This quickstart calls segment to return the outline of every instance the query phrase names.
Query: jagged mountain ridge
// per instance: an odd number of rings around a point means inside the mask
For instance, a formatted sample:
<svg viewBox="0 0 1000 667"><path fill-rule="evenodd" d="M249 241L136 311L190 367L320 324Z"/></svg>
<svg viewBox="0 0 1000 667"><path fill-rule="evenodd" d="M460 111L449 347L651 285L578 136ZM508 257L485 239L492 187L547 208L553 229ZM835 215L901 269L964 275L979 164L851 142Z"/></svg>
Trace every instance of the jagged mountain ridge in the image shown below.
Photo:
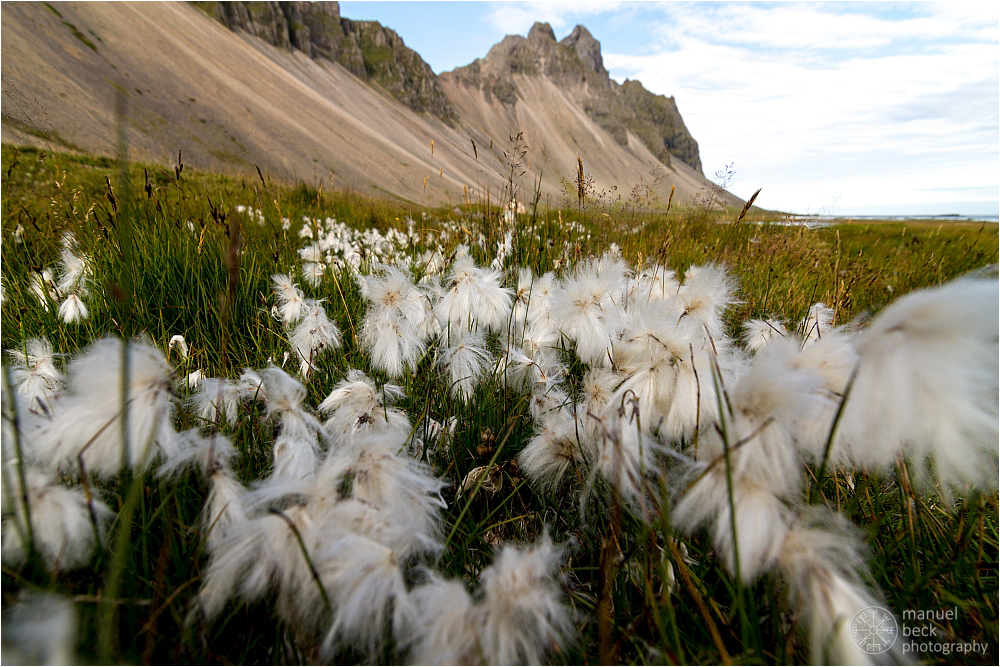
<svg viewBox="0 0 1000 667"><path fill-rule="evenodd" d="M578 94L547 74L509 74L514 103L506 104L454 76L438 75L392 31L378 24L342 18L336 3L234 3L230 5L174 3L67 3L50 6L42 3L3 3L3 142L115 155L114 88L128 93L130 151L134 158L170 165L181 148L187 165L256 177L254 165L285 181L318 181L375 195L400 197L418 203L447 204L489 189L495 198L503 180L497 160L510 136L524 130L528 146L526 183L539 177L542 193L558 204L565 181L573 179L578 154L598 189L617 186L622 193L658 168L662 177L656 186L664 201L672 185L677 187L676 203L696 197L706 183L701 173L676 158L664 165L629 126L617 138L593 118ZM568 38L585 81L607 81L599 53L580 29Z"/></svg>
<svg viewBox="0 0 1000 667"><path fill-rule="evenodd" d="M702 167L697 143L687 129L673 99L647 91L639 81L627 80L622 84L613 81L604 67L600 44L583 25L577 25L570 35L558 42L550 25L546 23L534 23L527 37L509 35L491 49L485 58L478 59L469 65L442 74L441 78L476 87L505 104L516 104L517 92L513 80L514 75L545 76L569 92L599 126L608 131L621 146L628 146L627 132L635 134L654 155L669 166L672 155L701 173Z"/></svg>
<svg viewBox="0 0 1000 667"><path fill-rule="evenodd" d="M511 75L545 75L569 91L598 125L609 132L621 146L627 146L627 132L632 131L664 164L676 157L701 173L702 169L697 143L684 125L674 99L648 92L640 82L627 79L622 85L612 80L604 66L600 44L583 25L577 25L570 35L557 42L550 24L537 22L526 37L510 35L490 49L486 57L440 76L457 79L467 85L476 85L505 104L514 104L518 96ZM373 80L414 111L432 113L452 125L457 119L456 113L429 65L415 52L405 46L398 34L374 21L354 21L340 16L338 2L195 2L199 7L233 30L240 29L285 49L295 48L314 58L321 57L338 62L357 76Z"/></svg>

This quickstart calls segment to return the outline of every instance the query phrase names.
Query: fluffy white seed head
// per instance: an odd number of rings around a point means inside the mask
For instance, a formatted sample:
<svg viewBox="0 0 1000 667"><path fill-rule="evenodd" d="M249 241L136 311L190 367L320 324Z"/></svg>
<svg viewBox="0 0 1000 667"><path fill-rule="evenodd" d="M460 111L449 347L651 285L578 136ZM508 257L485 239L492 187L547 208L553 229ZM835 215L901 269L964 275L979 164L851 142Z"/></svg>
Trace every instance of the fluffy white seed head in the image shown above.
<svg viewBox="0 0 1000 667"><path fill-rule="evenodd" d="M189 348L184 336L178 334L171 337L168 343L168 351L171 350L177 349L180 355L182 360L187 360L189 353Z"/></svg>
<svg viewBox="0 0 1000 667"><path fill-rule="evenodd" d="M69 294L59 306L59 316L64 322L69 324L78 322L87 319L89 315L89 311L86 305L77 294Z"/></svg>
<svg viewBox="0 0 1000 667"><path fill-rule="evenodd" d="M385 404L403 396L403 390L396 385L386 384L380 388L360 370L352 369L347 375L318 406L319 411L330 416L323 426L338 447L353 446L355 434L384 434L390 437L402 439L409 434L411 426L406 414L400 410L389 407Z"/></svg>
<svg viewBox="0 0 1000 667"><path fill-rule="evenodd" d="M35 549L50 570L71 570L88 564L96 548L103 542L112 511L98 499L89 500L82 488L61 486L52 475L30 468L25 471L25 488L21 489L17 465L12 461L5 463L4 478L4 501L5 515L2 532L2 556L4 565L16 567L24 563L29 551L28 524L30 520ZM26 493L29 511L25 512L24 499Z"/></svg>
<svg viewBox="0 0 1000 667"><path fill-rule="evenodd" d="M445 483L432 475L429 468L409 457L399 455L405 444L404 440L381 434L356 434L354 448L333 452L324 463L317 476L317 487L324 489L340 489L344 498L360 503L374 513L355 527L355 531L389 546L402 557L419 552L435 551L439 549L441 528L439 512L444 504L439 494Z"/></svg>
<svg viewBox="0 0 1000 667"><path fill-rule="evenodd" d="M306 298L303 293L287 274L274 274L272 279L279 319L287 326L294 324L304 316Z"/></svg>
<svg viewBox="0 0 1000 667"><path fill-rule="evenodd" d="M211 423L219 423L223 420L232 425L238 421L242 394L239 385L224 378L202 378L198 391L188 399L195 413L204 420Z"/></svg>
<svg viewBox="0 0 1000 667"><path fill-rule="evenodd" d="M171 369L160 350L147 344L134 342L128 344L128 383L123 394L123 343L118 339L106 338L96 342L70 363L67 369L67 390L58 413L31 438L30 454L35 461L67 471L80 472L79 456L86 472L103 477L113 476L126 464L136 469L145 468L159 447L169 448L175 435L171 425L172 406ZM128 429L123 443L122 414L127 411Z"/></svg>
<svg viewBox="0 0 1000 667"><path fill-rule="evenodd" d="M363 652L373 659L377 656L389 631L401 625L408 603L405 584L393 551L385 546L362 536L347 535L325 547L317 556L322 568L320 575L334 609L333 620L322 644L323 653L329 658L340 645L350 646Z"/></svg>
<svg viewBox="0 0 1000 667"><path fill-rule="evenodd" d="M470 332L456 335L454 331L439 359L439 364L448 370L452 395L467 401L473 396L475 388L493 365L493 360L486 346L482 334Z"/></svg>
<svg viewBox="0 0 1000 667"><path fill-rule="evenodd" d="M788 333L785 327L780 321L770 318L766 319L756 319L747 321L742 325L743 331L742 339L747 349L752 352L757 352L765 346L773 339L779 337L787 337Z"/></svg>
<svg viewBox="0 0 1000 667"><path fill-rule="evenodd" d="M484 330L498 332L506 329L512 305L512 291L501 286L502 272L495 269L484 269L476 266L470 256L456 259L450 281L450 286L437 305L437 314L442 323L452 331L453 336L455 332Z"/></svg>
<svg viewBox="0 0 1000 667"><path fill-rule="evenodd" d="M60 276L57 286L58 291L63 294L86 293L86 278L89 272L89 264L85 257L75 254L70 247L64 246L61 251L60 260Z"/></svg>
<svg viewBox="0 0 1000 667"><path fill-rule="evenodd" d="M479 605L481 616L479 635L483 656L488 664L540 664L548 649L563 642L569 626L569 614L562 602L556 577L561 555L546 533L531 547L522 550L509 546L503 549L494 563L481 574L483 597Z"/></svg>
<svg viewBox="0 0 1000 667"><path fill-rule="evenodd" d="M32 593L22 590L14 604L4 609L2 635L4 664L73 665L82 661L75 654L78 624L75 606L71 599L52 593Z"/></svg>
<svg viewBox="0 0 1000 667"><path fill-rule="evenodd" d="M45 338L26 340L23 350L7 350L14 362L10 369L12 382L18 394L26 399L28 409L37 414L51 414L54 404L61 394L63 385L63 375L54 367L54 353L51 343Z"/></svg>
<svg viewBox="0 0 1000 667"><path fill-rule="evenodd" d="M480 661L478 626L479 613L461 580L444 580L430 572L428 582L413 589L409 595L409 603L400 635L401 644L408 649L410 664L439 665L475 664Z"/></svg>
<svg viewBox="0 0 1000 667"><path fill-rule="evenodd" d="M319 354L326 350L340 346L341 340L340 330L328 317L320 301L307 300L304 307L304 314L302 319L291 332L289 339L293 350L300 361L300 374L306 378L315 367L315 361Z"/></svg>
<svg viewBox="0 0 1000 667"><path fill-rule="evenodd" d="M734 295L736 288L735 280L727 273L724 267L713 264L693 266L686 271L683 284L677 295L683 304L684 312L705 326L712 338L718 340L724 335L724 328L722 317L724 310L735 301Z"/></svg>
<svg viewBox="0 0 1000 667"><path fill-rule="evenodd" d="M822 381L817 374L793 367L780 346L773 346L759 354L736 384L728 388L729 406L724 415L725 421L719 428L707 429L699 443L698 456L704 460L718 461L725 453L724 437L728 442L734 478L751 482L778 495L795 494L801 480L801 463L795 438L798 418L813 414L818 400L823 396Z"/></svg>
<svg viewBox="0 0 1000 667"><path fill-rule="evenodd" d="M819 302L811 306L807 315L799 325L798 332L806 344L821 339L827 332L833 328L832 321L833 323L834 309L827 307L825 303Z"/></svg>
<svg viewBox="0 0 1000 667"><path fill-rule="evenodd" d="M552 296L551 316L562 333L576 344L576 350L581 359L590 363L606 363L609 357L612 344L622 325L623 310L615 298L621 292L623 276L620 272L602 270L598 260L588 259L578 264L575 271Z"/></svg>
<svg viewBox="0 0 1000 667"><path fill-rule="evenodd" d="M865 585L865 568L856 531L840 516L823 509L805 513L791 528L782 543L777 561L778 570L788 586L788 596L803 620L809 641L810 659L815 664L874 664L873 656L863 651L852 634L852 623L858 613L875 606L886 607ZM912 658L902 651L902 642L896 640L889 656L894 664L908 664Z"/></svg>
<svg viewBox="0 0 1000 667"><path fill-rule="evenodd" d="M592 439L580 436L584 420L578 425L572 411L564 409L550 412L543 416L536 428L535 434L518 456L519 469L535 484L551 492L556 492L571 466L582 464L587 453L593 461ZM586 451L584 442L591 451Z"/></svg>
<svg viewBox="0 0 1000 667"><path fill-rule="evenodd" d="M194 469L207 478L216 471L231 468L231 462L237 455L237 451L228 438L218 433L205 436L196 429L190 429L177 434L175 448L157 470L157 477L172 477L188 469Z"/></svg>
<svg viewBox="0 0 1000 667"><path fill-rule="evenodd" d="M998 452L998 302L998 281L961 279L943 286L911 293L885 308L861 335L858 342L860 356L856 378L842 418L842 436L857 463L871 467L893 466L899 452L911 458L920 473L933 464L933 476L946 485L956 486L971 483L995 489Z"/></svg>
<svg viewBox="0 0 1000 667"><path fill-rule="evenodd" d="M33 273L30 286L31 291L35 294L44 310L48 312L50 302L57 302L60 298L60 294L56 288L55 279L50 269L45 268L41 272Z"/></svg>

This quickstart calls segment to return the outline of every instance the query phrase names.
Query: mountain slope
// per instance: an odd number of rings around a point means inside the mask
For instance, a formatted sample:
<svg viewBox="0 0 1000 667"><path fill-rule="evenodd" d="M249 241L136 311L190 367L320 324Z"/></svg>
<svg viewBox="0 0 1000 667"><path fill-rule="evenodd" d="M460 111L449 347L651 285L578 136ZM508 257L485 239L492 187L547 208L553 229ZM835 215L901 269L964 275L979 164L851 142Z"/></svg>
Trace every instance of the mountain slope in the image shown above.
<svg viewBox="0 0 1000 667"><path fill-rule="evenodd" d="M451 124L456 118L447 98L437 85L435 76L429 65L414 51L406 47L398 34L374 21L356 21L341 17L338 2L198 2L192 3L233 30L241 30L287 50L294 48L313 58L320 58L339 63L354 75L377 84L414 111L431 113Z"/></svg>
<svg viewBox="0 0 1000 667"><path fill-rule="evenodd" d="M512 76L519 75L546 77L568 92L574 101L585 110L592 120L611 134L620 145L628 146L628 133L635 135L654 155L669 165L672 157L678 158L700 173L702 169L697 143L687 130L673 99L648 92L640 82L627 80L621 85L611 79L603 65L600 44L585 27L578 24L571 34L558 43L549 23L535 23L527 37L509 36L493 47L485 58L442 75L442 79L459 81L468 86L479 87L490 97L495 97L505 103L514 104L516 97L512 84Z"/></svg>
<svg viewBox="0 0 1000 667"><path fill-rule="evenodd" d="M171 165L181 149L186 165L256 177L255 164L278 179L307 181L434 205L459 203L467 190L490 188L495 199L502 181L498 159L511 135L525 131L529 178L541 173L543 193L558 199L564 179L573 179L579 154L599 190L615 185L624 193L656 167L662 172L658 190L664 198L674 184L678 201L695 196L705 183L697 170L671 157L663 165L648 148L639 127L614 135L594 119L580 90L549 74L512 74L504 81L513 94L504 100L453 75L428 78L429 67L392 32L373 22L354 22L341 17L335 3L244 3L259 10L255 17L217 18L215 6L198 8L186 3L6 3L2 3L3 141L111 155L116 151L115 89L127 95L129 148L133 158ZM580 34L567 51L578 61L594 50ZM363 58L352 65L350 43L355 43ZM423 77L423 89L412 82Z"/></svg>
<svg viewBox="0 0 1000 667"><path fill-rule="evenodd" d="M115 86L127 92L131 156L171 165L181 149L186 163L197 167L256 176L254 164L284 180L332 181L336 185L376 195L395 195L412 201L456 199L477 169L466 140L433 115L418 115L333 62L274 47L244 33L234 33L186 3L59 3L50 10L40 3L3 3L3 140L113 155L116 147ZM83 43L75 34L87 35L94 49ZM436 140L436 152L431 156L430 140Z"/></svg>

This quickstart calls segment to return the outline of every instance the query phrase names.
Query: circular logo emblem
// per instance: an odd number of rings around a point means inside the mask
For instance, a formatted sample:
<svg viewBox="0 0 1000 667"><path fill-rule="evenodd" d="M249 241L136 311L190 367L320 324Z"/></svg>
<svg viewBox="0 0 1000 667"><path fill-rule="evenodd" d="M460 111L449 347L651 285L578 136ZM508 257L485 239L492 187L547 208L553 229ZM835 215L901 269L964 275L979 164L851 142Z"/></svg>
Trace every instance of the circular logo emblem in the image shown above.
<svg viewBox="0 0 1000 667"><path fill-rule="evenodd" d="M895 642L898 635L898 626L896 620L891 613L880 607L873 606L864 609L855 615L851 623L851 637L857 647L868 654L880 654L889 650Z"/></svg>

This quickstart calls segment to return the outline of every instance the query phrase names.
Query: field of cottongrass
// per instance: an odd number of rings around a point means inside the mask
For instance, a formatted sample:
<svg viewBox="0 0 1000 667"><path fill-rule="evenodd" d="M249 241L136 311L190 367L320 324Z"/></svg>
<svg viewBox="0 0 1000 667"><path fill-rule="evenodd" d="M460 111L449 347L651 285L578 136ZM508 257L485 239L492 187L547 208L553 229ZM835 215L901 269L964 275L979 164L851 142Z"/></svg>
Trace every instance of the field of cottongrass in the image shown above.
<svg viewBox="0 0 1000 667"><path fill-rule="evenodd" d="M561 206L493 207L482 197L431 211L315 188L134 165L122 172L107 160L3 147L3 660L113 663L669 663L906 662L995 664L997 660L998 291L996 227L856 226L816 230L758 223L759 215L674 204L668 213L640 187L622 199L588 190L585 175ZM938 639L920 648L901 635L886 653L870 655L857 642L873 605L890 611L902 629L919 610ZM513 169L492 199L505 201L519 186Z"/></svg>

